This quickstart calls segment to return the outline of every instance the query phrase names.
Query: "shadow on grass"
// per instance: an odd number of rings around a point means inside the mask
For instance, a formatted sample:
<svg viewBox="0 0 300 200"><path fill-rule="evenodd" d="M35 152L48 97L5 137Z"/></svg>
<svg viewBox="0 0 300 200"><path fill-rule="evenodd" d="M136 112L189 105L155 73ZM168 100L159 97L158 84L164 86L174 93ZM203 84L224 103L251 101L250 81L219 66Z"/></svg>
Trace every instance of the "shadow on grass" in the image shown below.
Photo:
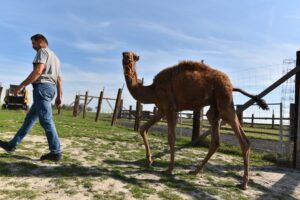
<svg viewBox="0 0 300 200"><path fill-rule="evenodd" d="M39 161L39 159L33 159L29 157L25 156L16 155L14 154L0 154L0 158L11 158L19 160L35 161Z"/></svg>
<svg viewBox="0 0 300 200"><path fill-rule="evenodd" d="M142 169L140 170L135 168L125 167L120 170L120 168L116 169L109 170L109 169L97 166L92 167L88 167L76 165L48 166L40 166L34 163L26 162L20 161L22 162L14 162L8 163L4 162L0 162L0 177L42 177L53 178L76 177L109 177L120 181L130 187L147 188L151 184L157 185L158 184L163 184L170 187L175 189L195 199L216 199L206 191L207 188L202 189L193 184L186 181L178 179L174 176L168 176L163 173L151 171L152 170ZM136 178L132 175L139 174L143 174L145 173L152 174L160 177L159 179L143 178L145 179ZM114 164L120 165L122 161L119 161ZM124 165L130 162L125 162ZM114 163L112 162L106 162L109 163Z"/></svg>
<svg viewBox="0 0 300 200"><path fill-rule="evenodd" d="M283 176L276 182L270 187L268 191L263 193L259 198L256 199L261 200L262 200L270 198L270 193L272 194L273 192L272 198L275 199L288 199L295 200L300 198L296 198L290 195L296 190L300 183L300 181L299 170L292 169L286 168L263 167L255 167L256 171L266 172L279 173L283 174Z"/></svg>
<svg viewBox="0 0 300 200"><path fill-rule="evenodd" d="M133 161L111 160L105 160L104 163L111 165L110 169L100 166L90 166L88 167L74 164L70 165L66 164L56 165L57 166L49 165L40 165L37 163L29 162L32 160L26 157L9 155L7 156L1 155L2 158L8 158L10 156L21 161L0 161L0 177L45 177L52 178L75 177L109 177L122 182L127 185L140 188L149 187L149 184L163 184L187 195L194 199L215 199L213 196L214 193L210 194L209 189L215 189L221 186L201 187L195 183L185 180L185 178L180 178L176 175L171 176L167 175L163 172L158 172L150 168L144 167L144 160ZM139 175L141 174L151 174L157 176L159 179L147 178L137 178L133 175ZM157 161L154 167L167 167L169 163ZM190 166L183 164L178 165L183 168L187 168Z"/></svg>
<svg viewBox="0 0 300 200"><path fill-rule="evenodd" d="M196 163L187 163L179 161L175 162L175 175L169 175L165 174L165 171L158 171L167 169L169 163L166 161L157 160L152 167L145 167L145 159L130 161L113 159L109 159L102 161L110 167L94 166L85 166L74 164L44 165L48 163L40 164L36 162L31 162L36 160L23 156L4 154L0 154L0 158L13 158L18 160L8 161L0 161L0 177L46 177L50 178L69 177L109 177L122 182L125 184L140 188L147 187L148 184L164 184L164 185L189 196L194 199L215 199L214 195L222 195L219 191L224 191L224 188L228 188L228 192L230 193L234 192L238 194L243 194L233 183L228 183L212 181L210 184L201 184L201 177L196 177L192 175L188 175L186 172L176 173L176 169L180 168L186 170L191 170L196 166L190 166ZM269 198L275 198L288 197L289 199L293 199L293 197L285 193L273 191L277 188L285 187L289 194L293 192L299 183L299 181L294 181L290 188L286 188L286 183L291 176L287 174L270 189L263 185L256 183L250 179L249 186L263 193L260 199ZM219 177L224 179L229 178L234 179L238 182L242 182L242 177L236 172L243 170L243 166L230 164L224 165L217 165L208 163L205 168L204 176L206 172L208 177L211 173L215 177ZM257 172L262 171L266 172L268 171L273 172L278 168L266 167L254 167ZM154 179L150 177L145 176L142 178L134 175L148 174L158 177Z"/></svg>
<svg viewBox="0 0 300 200"><path fill-rule="evenodd" d="M174 175L169 175L165 173L165 170L161 171L157 170L157 168L162 168L167 169L168 165L168 161L155 161L151 167L145 167L146 159L141 160L134 161L112 160L105 160L104 162L112 166L117 165L120 169L121 165L128 169L128 165L135 170L132 171L128 170L122 171L122 174L129 175L150 174L161 177L158 182L186 194L190 196L194 199L199 199L212 198L212 196L204 196L212 192L213 195L217 190L224 190L224 188L229 188L230 192L243 193L235 184L231 184L219 182L212 182L211 185L201 184L201 177L188 174L187 172L176 173L176 168L180 168L186 170L191 170L193 167L189 164L180 163L180 162L175 163ZM243 170L243 166L229 165L213 165L208 163L205 168L206 172L204 173L209 173L221 178L232 178L238 181L242 182L242 177L230 170L238 171ZM249 185L262 191L267 191L269 190L265 187L250 181ZM143 181L151 182L147 180L143 180ZM135 165L135 168L131 167ZM200 185L196 183L200 183ZM199 179L199 181L196 180Z"/></svg>
<svg viewBox="0 0 300 200"><path fill-rule="evenodd" d="M201 181L201 177L196 177L192 175L183 174L186 172L176 174L176 168L181 168L187 170L191 170L191 165L179 163L175 163L175 175L170 176L165 174L165 171L159 171L155 168L159 167L166 168L168 167L168 162L162 161L158 161L154 162L152 167L145 167L146 159L134 161L112 160L105 160L106 163L112 165L132 166L139 167L139 171L137 168L133 168L137 171L125 171L124 174L137 174L146 173L158 176L160 176L160 183L164 183L165 185L180 191L187 194L196 199L202 199L197 195L202 195L206 192L212 189L212 188L218 190L218 188L222 190L225 188L229 188L232 193L232 191L242 193L234 184L218 182L211 182L210 185L199 185L195 184L191 181L187 181L190 179L199 179L199 183ZM271 172L286 173L283 177L270 188L261 184L257 183L250 179L248 186L262 192L262 195L257 199L295 199L291 195L298 185L300 181L296 178L292 178L293 175L289 174L289 170L273 167L255 167L254 165L253 169L257 172ZM238 182L242 182L242 177L237 173L244 170L242 165L219 165L207 163L203 173L213 174L216 177L222 178L225 180L229 178L234 179ZM293 173L298 173L298 171L293 170L292 174ZM277 190L281 188L281 192Z"/></svg>

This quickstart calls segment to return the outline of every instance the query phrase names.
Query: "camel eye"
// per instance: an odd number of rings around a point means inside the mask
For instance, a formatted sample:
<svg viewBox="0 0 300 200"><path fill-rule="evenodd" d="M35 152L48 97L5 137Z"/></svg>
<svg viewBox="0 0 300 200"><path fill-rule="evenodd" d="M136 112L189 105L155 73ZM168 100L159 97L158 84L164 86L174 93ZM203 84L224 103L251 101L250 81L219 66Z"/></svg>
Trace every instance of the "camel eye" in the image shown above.
<svg viewBox="0 0 300 200"><path fill-rule="evenodd" d="M136 62L137 61L139 60L139 56L134 55L136 56L134 56Z"/></svg>

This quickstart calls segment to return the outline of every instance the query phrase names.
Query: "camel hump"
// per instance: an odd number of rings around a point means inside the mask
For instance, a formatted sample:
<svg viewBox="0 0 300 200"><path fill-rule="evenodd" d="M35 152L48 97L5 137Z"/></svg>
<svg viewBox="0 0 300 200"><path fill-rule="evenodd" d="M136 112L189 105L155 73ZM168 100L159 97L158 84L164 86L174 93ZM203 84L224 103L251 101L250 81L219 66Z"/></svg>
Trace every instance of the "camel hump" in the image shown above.
<svg viewBox="0 0 300 200"><path fill-rule="evenodd" d="M224 73L211 67L208 65L200 62L184 60L185 61L180 61L177 65L170 67L164 69L160 72L154 77L154 82L167 82L175 78L186 78L198 80L201 79L206 79L206 81L210 81L214 79L215 81L223 83L223 81L228 82L230 82L228 76Z"/></svg>
<svg viewBox="0 0 300 200"><path fill-rule="evenodd" d="M177 65L170 67L166 68L159 73L159 74L163 74L167 76L167 74L178 73L190 71L207 71L212 70L212 68L205 64L199 62L191 61L180 61Z"/></svg>
<svg viewBox="0 0 300 200"><path fill-rule="evenodd" d="M199 62L191 61L180 61L178 64L171 67L166 68L161 71L154 77L154 81L167 81L171 80L176 76L180 74L184 76L183 74L185 74L189 72L193 72L196 71L200 72L209 71L213 69L207 65L203 64Z"/></svg>
<svg viewBox="0 0 300 200"><path fill-rule="evenodd" d="M173 66L176 68L176 67L185 69L186 70L209 70L212 68L208 65L200 62L185 60L181 61L180 61L177 66Z"/></svg>

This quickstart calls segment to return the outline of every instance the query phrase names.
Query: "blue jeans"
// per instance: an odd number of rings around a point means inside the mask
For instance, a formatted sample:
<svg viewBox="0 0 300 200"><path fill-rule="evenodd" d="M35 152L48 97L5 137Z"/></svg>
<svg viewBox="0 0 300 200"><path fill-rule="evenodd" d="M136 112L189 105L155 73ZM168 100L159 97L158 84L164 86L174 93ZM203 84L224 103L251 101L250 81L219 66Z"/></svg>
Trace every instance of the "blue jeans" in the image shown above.
<svg viewBox="0 0 300 200"><path fill-rule="evenodd" d="M56 129L52 116L52 109L51 102L55 95L55 85L43 83L33 84L33 103L29 111L26 116L24 121L21 127L18 131L14 137L9 143L10 147L15 147L19 144L32 128L38 118L41 125L44 129L48 141L49 149L51 153L61 153L60 142Z"/></svg>

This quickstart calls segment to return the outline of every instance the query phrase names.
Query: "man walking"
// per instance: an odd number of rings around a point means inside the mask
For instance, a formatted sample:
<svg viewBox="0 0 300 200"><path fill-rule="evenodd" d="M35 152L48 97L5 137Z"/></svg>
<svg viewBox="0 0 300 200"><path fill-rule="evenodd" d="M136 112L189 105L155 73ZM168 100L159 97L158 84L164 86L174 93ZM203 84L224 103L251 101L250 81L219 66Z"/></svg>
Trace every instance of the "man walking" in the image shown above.
<svg viewBox="0 0 300 200"><path fill-rule="evenodd" d="M37 53L33 61L33 70L27 78L15 89L14 94L16 95L28 85L32 83L33 89L33 103L21 127L15 135L13 139L8 142L2 141L0 139L0 147L1 147L8 152L12 152L16 150L17 145L21 143L22 139L26 136L38 119L45 132L48 142L50 153L41 156L40 160L44 160L59 161L61 158L61 151L59 138L56 129L52 116L52 111L51 102L55 95L55 91L57 88L57 96L55 102L57 107L61 104L62 94L62 82L60 72L60 62L53 51L48 48L48 40L41 34L37 34L31 37L32 46L37 52Z"/></svg>

